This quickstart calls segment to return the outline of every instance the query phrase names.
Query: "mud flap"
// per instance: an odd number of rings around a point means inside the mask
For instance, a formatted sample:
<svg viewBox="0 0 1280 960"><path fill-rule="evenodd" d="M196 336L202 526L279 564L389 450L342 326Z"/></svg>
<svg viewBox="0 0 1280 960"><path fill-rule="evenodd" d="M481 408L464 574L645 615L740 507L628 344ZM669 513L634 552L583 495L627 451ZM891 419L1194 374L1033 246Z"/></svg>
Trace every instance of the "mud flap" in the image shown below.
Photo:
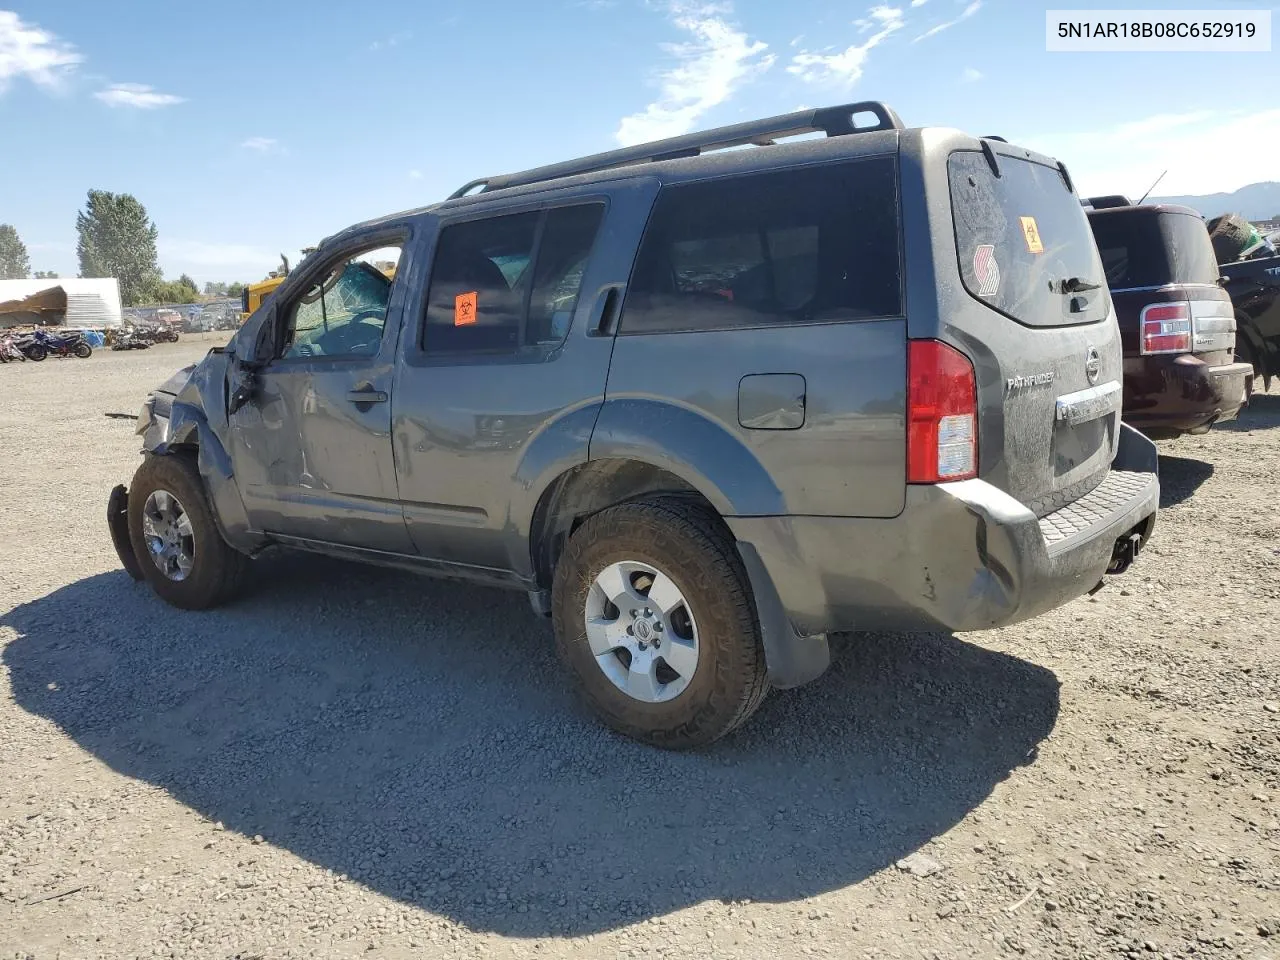
<svg viewBox="0 0 1280 960"><path fill-rule="evenodd" d="M143 574L131 544L127 518L128 496L126 487L121 484L113 488L109 497L107 512L107 521L112 541L122 565L131 578L137 581L143 581Z"/></svg>

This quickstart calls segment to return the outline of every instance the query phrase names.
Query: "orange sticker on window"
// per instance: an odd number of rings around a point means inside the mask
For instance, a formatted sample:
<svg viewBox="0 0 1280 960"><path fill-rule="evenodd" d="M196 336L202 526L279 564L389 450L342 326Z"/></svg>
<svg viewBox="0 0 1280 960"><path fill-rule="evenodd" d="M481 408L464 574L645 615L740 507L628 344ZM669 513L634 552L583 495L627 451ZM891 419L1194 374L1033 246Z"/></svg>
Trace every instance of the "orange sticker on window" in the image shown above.
<svg viewBox="0 0 1280 960"><path fill-rule="evenodd" d="M463 326L475 324L477 317L477 303L478 295L476 291L471 291L455 296L454 326Z"/></svg>
<svg viewBox="0 0 1280 960"><path fill-rule="evenodd" d="M1029 251L1034 254L1042 253L1044 249L1038 230L1038 226L1034 217L1026 216L1022 216L1020 220L1026 244Z"/></svg>

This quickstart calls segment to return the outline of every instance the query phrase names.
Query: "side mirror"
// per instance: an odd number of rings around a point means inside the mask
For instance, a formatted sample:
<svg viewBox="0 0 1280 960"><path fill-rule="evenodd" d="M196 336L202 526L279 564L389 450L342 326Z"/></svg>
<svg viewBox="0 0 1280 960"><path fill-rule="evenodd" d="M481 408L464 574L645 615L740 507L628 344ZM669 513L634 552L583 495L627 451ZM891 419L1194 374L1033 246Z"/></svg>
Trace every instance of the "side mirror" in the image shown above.
<svg viewBox="0 0 1280 960"><path fill-rule="evenodd" d="M232 382L228 403L228 415L233 415L242 407L252 402L257 395L259 385L258 372L274 358L276 339L276 311L272 307L264 317L254 335L252 347L242 355L237 355L231 369Z"/></svg>
<svg viewBox="0 0 1280 960"><path fill-rule="evenodd" d="M277 315L275 309L271 307L258 328L251 351L244 359L247 366L258 368L266 365L273 359L277 339L276 332L276 319Z"/></svg>

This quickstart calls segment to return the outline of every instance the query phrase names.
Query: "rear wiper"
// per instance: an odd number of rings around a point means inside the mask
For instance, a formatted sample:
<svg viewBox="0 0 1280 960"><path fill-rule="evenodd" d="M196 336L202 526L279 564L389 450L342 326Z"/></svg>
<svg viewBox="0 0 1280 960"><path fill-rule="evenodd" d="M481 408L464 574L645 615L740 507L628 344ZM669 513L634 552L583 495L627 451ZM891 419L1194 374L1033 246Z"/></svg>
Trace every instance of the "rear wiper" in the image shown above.
<svg viewBox="0 0 1280 960"><path fill-rule="evenodd" d="M1084 280L1079 277L1072 277L1061 281L1057 291L1063 294L1069 294L1099 289L1102 284Z"/></svg>

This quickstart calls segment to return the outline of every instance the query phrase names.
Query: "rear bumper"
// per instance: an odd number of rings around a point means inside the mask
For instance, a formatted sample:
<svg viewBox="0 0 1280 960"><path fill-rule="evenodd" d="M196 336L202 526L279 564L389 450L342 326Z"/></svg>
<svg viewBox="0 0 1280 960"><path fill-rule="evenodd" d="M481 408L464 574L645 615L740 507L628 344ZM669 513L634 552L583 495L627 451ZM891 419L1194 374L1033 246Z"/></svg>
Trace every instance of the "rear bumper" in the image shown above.
<svg viewBox="0 0 1280 960"><path fill-rule="evenodd" d="M1118 543L1137 533L1145 544L1154 527L1159 498L1156 447L1130 427L1121 426L1120 449L1107 480L1090 494L1041 520L1015 499L982 480L908 487L905 510L892 519L792 517L726 518L737 538L756 550L796 633L803 636L835 630L979 630L1012 624L1052 609L1090 590L1107 570Z"/></svg>
<svg viewBox="0 0 1280 960"><path fill-rule="evenodd" d="M1194 354L1176 355L1125 357L1123 416L1124 421L1152 437L1159 439L1207 429L1215 423L1234 419L1245 401L1253 371L1248 363L1210 365Z"/></svg>

